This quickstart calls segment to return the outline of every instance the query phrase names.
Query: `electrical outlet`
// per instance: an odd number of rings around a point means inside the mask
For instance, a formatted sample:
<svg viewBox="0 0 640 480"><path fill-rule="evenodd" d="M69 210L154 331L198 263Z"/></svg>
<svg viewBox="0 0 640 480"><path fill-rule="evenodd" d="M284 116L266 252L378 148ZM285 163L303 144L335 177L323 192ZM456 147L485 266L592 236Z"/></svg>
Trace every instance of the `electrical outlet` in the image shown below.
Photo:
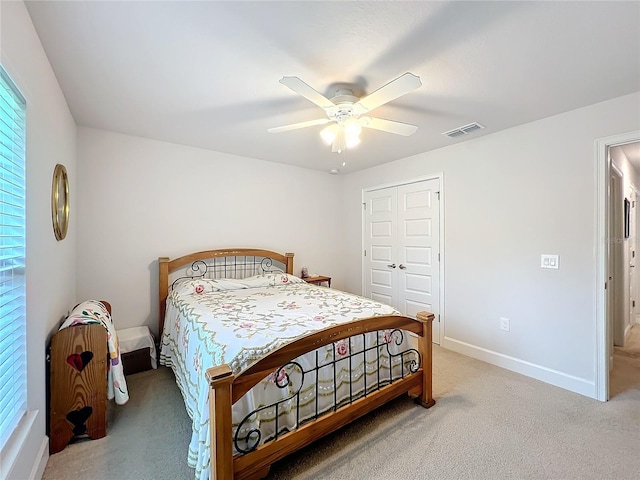
<svg viewBox="0 0 640 480"><path fill-rule="evenodd" d="M506 331L509 332L510 330L510 320L507 318L500 318L500 330Z"/></svg>

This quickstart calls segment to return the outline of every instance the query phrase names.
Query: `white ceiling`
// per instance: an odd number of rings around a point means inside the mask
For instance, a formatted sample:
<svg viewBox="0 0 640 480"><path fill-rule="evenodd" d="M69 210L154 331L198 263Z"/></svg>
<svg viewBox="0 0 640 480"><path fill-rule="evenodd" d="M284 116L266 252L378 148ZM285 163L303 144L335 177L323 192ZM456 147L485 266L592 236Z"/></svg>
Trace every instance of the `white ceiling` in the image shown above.
<svg viewBox="0 0 640 480"><path fill-rule="evenodd" d="M95 2L27 1L27 7L77 124L245 156L327 171L337 167L347 173L466 140L445 138L441 133L475 121L487 126L468 139L640 90L640 2L189 2ZM419 125L417 133L409 138L366 129L360 146L343 154L332 153L319 137L320 126L276 134L267 133L267 128L324 117L323 111L278 82L283 75L297 76L329 98L338 83L351 83L359 94L369 93L409 70L422 78L423 87L371 112L373 116Z"/></svg>

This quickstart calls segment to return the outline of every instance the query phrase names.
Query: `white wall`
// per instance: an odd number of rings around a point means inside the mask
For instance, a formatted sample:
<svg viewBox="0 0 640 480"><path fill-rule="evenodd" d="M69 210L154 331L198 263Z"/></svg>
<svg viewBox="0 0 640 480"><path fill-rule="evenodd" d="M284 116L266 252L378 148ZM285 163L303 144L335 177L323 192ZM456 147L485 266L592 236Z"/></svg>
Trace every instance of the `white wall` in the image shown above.
<svg viewBox="0 0 640 480"><path fill-rule="evenodd" d="M78 128L78 295L80 299L99 298L111 301L117 329L147 324L155 334L157 330L157 257L164 256L174 258L191 252L215 248L236 247L259 247L281 252L294 252L294 273L298 274L304 264L313 272L333 276L336 288L344 285L344 270L339 239L342 233L339 206L341 178L321 172L200 149L86 128Z"/></svg>
<svg viewBox="0 0 640 480"><path fill-rule="evenodd" d="M640 129L640 92L349 175L345 177L344 194L347 290L362 291L361 240L361 193L363 188L440 172L444 173L444 259L445 265L444 346L590 396L595 396L595 218L596 196L594 139ZM541 270L540 255L544 253L559 254L560 270ZM511 319L511 332L499 331L499 317Z"/></svg>
<svg viewBox="0 0 640 480"><path fill-rule="evenodd" d="M48 454L48 442L45 433L45 350L51 334L57 329L58 323L75 301L76 223L75 213L76 207L76 127L25 7L23 3L1 1L0 6L0 61L27 101L27 141L26 145L27 181L27 330L28 408L33 422L24 432L24 441L16 458L2 457L3 474L12 469L7 478L23 479L41 476ZM51 219L51 186L53 170L57 163L65 164L70 178L71 200L71 222L66 240L58 243L54 236Z"/></svg>

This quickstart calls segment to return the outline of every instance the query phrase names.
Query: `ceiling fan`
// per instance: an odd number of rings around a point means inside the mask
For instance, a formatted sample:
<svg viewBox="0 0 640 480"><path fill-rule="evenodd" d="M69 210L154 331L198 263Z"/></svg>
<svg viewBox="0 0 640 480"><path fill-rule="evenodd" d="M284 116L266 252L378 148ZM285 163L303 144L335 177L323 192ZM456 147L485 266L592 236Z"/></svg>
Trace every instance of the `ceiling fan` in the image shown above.
<svg viewBox="0 0 640 480"><path fill-rule="evenodd" d="M321 131L320 135L326 143L332 145L332 152L340 153L347 148L352 148L361 142L359 136L363 127L405 136L412 135L417 130L417 126L400 122L367 116L363 115L380 106L408 93L422 85L419 77L407 72L368 95L362 98L355 97L350 89L339 89L330 100L297 77L293 76L284 76L279 82L323 109L327 117L268 129L269 133L278 133L312 126L330 124Z"/></svg>

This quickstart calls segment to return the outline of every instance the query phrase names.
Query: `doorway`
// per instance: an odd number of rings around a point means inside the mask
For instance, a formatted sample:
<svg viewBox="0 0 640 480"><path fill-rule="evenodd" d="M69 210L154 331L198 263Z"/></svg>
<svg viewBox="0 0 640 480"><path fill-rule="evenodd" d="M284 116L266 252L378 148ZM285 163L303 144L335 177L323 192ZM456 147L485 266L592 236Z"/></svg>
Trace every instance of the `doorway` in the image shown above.
<svg viewBox="0 0 640 480"><path fill-rule="evenodd" d="M608 239L608 250L607 254L608 276L606 288L607 292L607 323L608 337L613 340L607 343L609 365L607 370L611 371L613 367L613 345L622 345L624 334L624 325L625 271L624 258L625 232L623 204L624 192L624 179L623 174L611 161L609 178Z"/></svg>
<svg viewBox="0 0 640 480"><path fill-rule="evenodd" d="M628 204L624 201L626 187L620 178L623 172L612 163L611 148L640 143L640 131L628 133L596 140L597 194L596 253L596 306L596 368L595 391L597 400L605 401L610 398L610 376L613 365L614 341L624 329L632 315L631 302L626 302L631 296L632 283L629 271L633 270L629 256L635 254L635 244L632 249L626 241L630 235L632 205L629 192L626 197ZM627 213L625 217L625 204Z"/></svg>
<svg viewBox="0 0 640 480"><path fill-rule="evenodd" d="M364 296L386 303L396 308L403 315L414 317L418 311L430 311L435 317L432 326L433 342L439 344L444 331L442 274L443 268L443 234L442 223L443 209L442 174L433 177L416 179L363 189L363 288Z"/></svg>

